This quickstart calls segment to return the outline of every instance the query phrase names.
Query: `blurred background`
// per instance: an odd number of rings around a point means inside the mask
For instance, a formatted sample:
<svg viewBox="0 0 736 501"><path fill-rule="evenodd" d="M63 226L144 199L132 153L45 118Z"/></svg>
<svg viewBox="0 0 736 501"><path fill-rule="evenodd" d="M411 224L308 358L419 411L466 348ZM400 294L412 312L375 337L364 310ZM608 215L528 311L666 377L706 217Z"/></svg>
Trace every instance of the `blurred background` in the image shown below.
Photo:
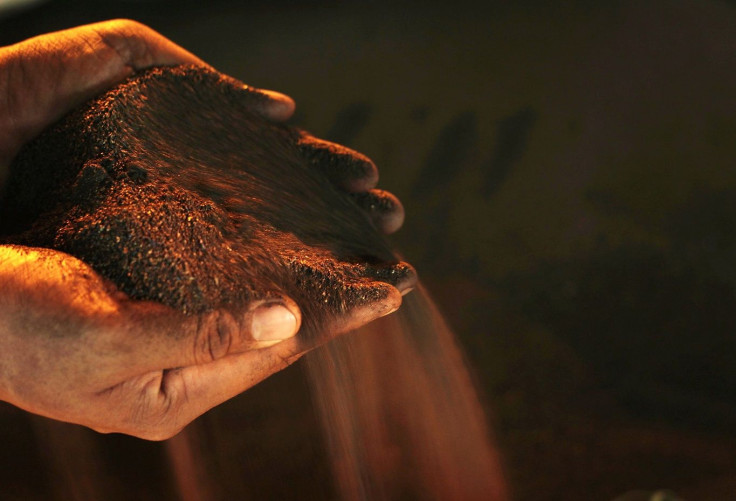
<svg viewBox="0 0 736 501"><path fill-rule="evenodd" d="M420 2L298 1L131 1L46 1L0 10L0 45L11 44L33 35L115 17L133 18L150 26L228 74L254 86L279 90L296 98L298 110L293 122L325 138L348 145L373 157L381 172L380 186L397 194L405 204L408 219L394 241L424 280L459 337L489 413L515 500L610 500L627 492L668 489L689 500L722 500L736 497L736 132L736 2L708 0L557 1ZM238 429L244 456L214 455L207 461L238 478L241 490L258 499L328 499L335 496L302 366L298 363L224 406L229 412L211 418L209 442L217 443L216 428ZM1 406L0 499L54 499L59 476L38 418ZM111 456L131 457L131 467L98 466L107 482L125 484L140 499L169 499L171 476L153 467L164 446L113 436Z"/></svg>

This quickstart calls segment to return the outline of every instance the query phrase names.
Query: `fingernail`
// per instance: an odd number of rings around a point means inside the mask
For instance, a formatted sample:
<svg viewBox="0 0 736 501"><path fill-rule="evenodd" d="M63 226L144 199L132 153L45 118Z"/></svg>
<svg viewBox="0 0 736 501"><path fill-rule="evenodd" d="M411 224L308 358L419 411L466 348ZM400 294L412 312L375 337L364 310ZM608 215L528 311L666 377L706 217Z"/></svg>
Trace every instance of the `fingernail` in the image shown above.
<svg viewBox="0 0 736 501"><path fill-rule="evenodd" d="M395 305L389 306L385 309L385 311L381 313L381 317L389 315L393 313L399 309L400 305L399 303L399 305Z"/></svg>
<svg viewBox="0 0 736 501"><path fill-rule="evenodd" d="M253 313L251 330L253 338L257 341L278 341L290 338L296 334L297 328L297 320L294 314L286 307L280 303L267 303L257 307Z"/></svg>
<svg viewBox="0 0 736 501"><path fill-rule="evenodd" d="M267 97L268 103L264 111L272 120L281 121L286 120L293 115L295 108L295 103L292 98L284 94L274 91L262 89L258 90Z"/></svg>

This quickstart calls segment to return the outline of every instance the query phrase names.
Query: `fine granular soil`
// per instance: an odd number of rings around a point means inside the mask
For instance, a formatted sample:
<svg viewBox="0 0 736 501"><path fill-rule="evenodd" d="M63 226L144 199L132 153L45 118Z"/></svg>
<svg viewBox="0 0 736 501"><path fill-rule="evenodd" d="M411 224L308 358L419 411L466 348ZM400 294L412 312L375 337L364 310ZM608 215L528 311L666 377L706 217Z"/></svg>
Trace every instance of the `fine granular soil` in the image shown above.
<svg viewBox="0 0 736 501"><path fill-rule="evenodd" d="M253 110L264 96L232 78L202 67L182 66L148 69L74 111L24 148L12 166L7 188L0 202L0 242L61 250L83 260L133 298L157 301L191 314L286 293L300 304L304 318L301 339L314 340L330 317L386 295L386 283L395 284L413 274L411 267L399 261L361 208L361 198L337 188L335 182L366 170L367 158L318 140L299 130L263 120Z"/></svg>

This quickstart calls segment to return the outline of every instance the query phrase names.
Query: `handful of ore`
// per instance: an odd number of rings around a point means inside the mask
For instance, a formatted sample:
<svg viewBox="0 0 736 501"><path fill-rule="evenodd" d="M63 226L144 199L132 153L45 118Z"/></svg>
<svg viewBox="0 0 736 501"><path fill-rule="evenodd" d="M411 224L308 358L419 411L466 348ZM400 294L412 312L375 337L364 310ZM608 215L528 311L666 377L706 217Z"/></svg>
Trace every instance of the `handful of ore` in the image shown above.
<svg viewBox="0 0 736 501"><path fill-rule="evenodd" d="M191 315L222 307L231 307L285 293L299 304L304 317L300 337L305 348L318 343L327 323L353 308L386 297L389 287L414 276L411 266L399 261L360 205L362 195L350 194L335 186L334 180L361 172L370 162L362 156L316 139L295 128L268 122L252 110L262 96L238 81L205 67L182 66L147 69L74 111L27 145L13 162L6 190L0 198L0 243L56 249L79 258L134 299L157 301Z"/></svg>

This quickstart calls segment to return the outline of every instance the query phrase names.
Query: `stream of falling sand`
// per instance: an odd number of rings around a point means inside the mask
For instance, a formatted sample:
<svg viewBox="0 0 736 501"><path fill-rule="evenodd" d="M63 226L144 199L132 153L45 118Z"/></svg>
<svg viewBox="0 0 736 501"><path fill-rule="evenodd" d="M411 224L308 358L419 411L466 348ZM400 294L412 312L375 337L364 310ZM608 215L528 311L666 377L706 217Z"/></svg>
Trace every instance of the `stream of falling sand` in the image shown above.
<svg viewBox="0 0 736 501"><path fill-rule="evenodd" d="M404 298L404 303L398 312L331 342L308 355L308 369L315 405L319 412L339 497L347 501L400 500L467 500L500 501L506 499L506 489L498 455L493 446L485 416L454 337L424 289L419 287ZM182 501L205 501L217 497L197 461L197 451L204 446L193 427L169 441L167 447Z"/></svg>
<svg viewBox="0 0 736 501"><path fill-rule="evenodd" d="M309 373L341 497L347 500L384 500L407 499L438 500L478 500L495 501L507 498L498 455L493 446L484 414L461 354L452 334L424 289L419 287L404 298L404 303L398 312L373 323L353 335L344 336L312 354L309 361Z"/></svg>

